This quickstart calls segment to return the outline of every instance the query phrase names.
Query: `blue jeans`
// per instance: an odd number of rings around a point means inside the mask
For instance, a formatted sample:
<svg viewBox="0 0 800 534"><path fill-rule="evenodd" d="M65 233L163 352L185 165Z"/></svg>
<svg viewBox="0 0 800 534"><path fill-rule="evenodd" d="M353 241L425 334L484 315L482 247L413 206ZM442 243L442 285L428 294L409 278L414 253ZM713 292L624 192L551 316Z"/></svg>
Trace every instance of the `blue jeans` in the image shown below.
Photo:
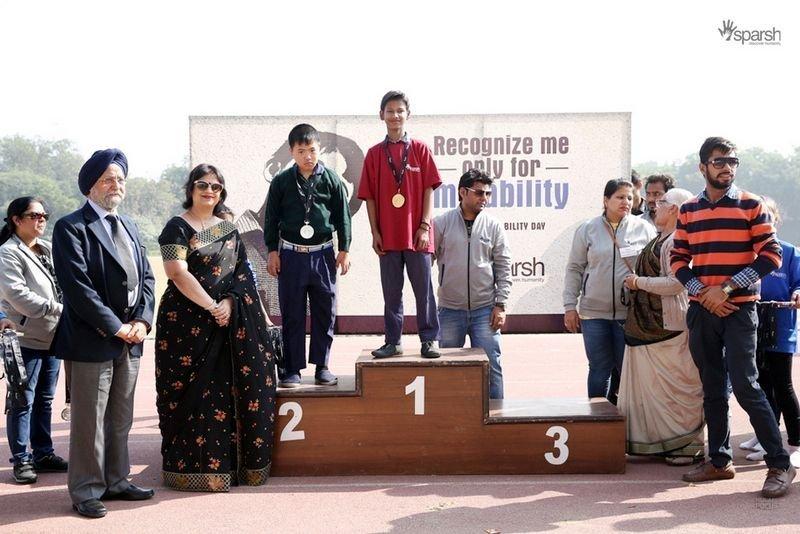
<svg viewBox="0 0 800 534"><path fill-rule="evenodd" d="M52 403L56 389L61 361L53 356L48 351L21 348L29 383L25 390L25 406L11 409L7 415L7 430L8 440L12 455L11 462L17 464L22 462L37 461L54 452L51 436L51 423ZM28 443L30 443L33 453L28 452Z"/></svg>
<svg viewBox="0 0 800 534"><path fill-rule="evenodd" d="M703 387L704 399L703 404L708 436L708 452L712 463L720 468L732 460L732 450L730 444L729 383L738 402L748 415L759 442L766 452L765 459L766 466L786 469L789 465L789 456L782 444L782 437L774 414L764 393L759 385L756 363L756 335L758 319L754 303L741 303L738 310L725 317L721 318L709 312L696 302L691 302L687 314L687 324L689 328L689 346L693 360L698 368Z"/></svg>
<svg viewBox="0 0 800 534"><path fill-rule="evenodd" d="M491 330L490 321L493 305L485 307L469 311L465 310L458 310L439 307L438 312L440 331L440 347L445 348L459 348L464 346L466 335L470 336L471 347L478 347L484 349L488 357L490 366L490 399L503 399L503 382L501 362L500 337L500 330Z"/></svg>
<svg viewBox="0 0 800 534"><path fill-rule="evenodd" d="M586 353L589 364L589 370L587 384L589 397L604 397L615 404L617 391L622 368L625 346L624 332L623 327L624 321L620 320L594 319L582 319L580 324Z"/></svg>

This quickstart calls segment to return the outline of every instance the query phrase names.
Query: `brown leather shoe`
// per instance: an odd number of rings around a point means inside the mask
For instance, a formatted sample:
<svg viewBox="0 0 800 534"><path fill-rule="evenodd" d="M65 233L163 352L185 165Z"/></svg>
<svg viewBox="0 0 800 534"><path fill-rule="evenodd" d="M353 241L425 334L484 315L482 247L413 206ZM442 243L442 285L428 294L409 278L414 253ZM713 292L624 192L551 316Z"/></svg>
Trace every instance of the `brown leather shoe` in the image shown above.
<svg viewBox="0 0 800 534"><path fill-rule="evenodd" d="M732 479L735 475L735 470L732 463L728 462L725 466L720 468L715 466L709 461L702 463L692 470L684 474L682 479L687 482L699 482L717 480Z"/></svg>
<svg viewBox="0 0 800 534"><path fill-rule="evenodd" d="M795 468L790 465L788 469L774 468L769 468L761 493L764 498L776 498L781 497L787 493L796 474Z"/></svg>

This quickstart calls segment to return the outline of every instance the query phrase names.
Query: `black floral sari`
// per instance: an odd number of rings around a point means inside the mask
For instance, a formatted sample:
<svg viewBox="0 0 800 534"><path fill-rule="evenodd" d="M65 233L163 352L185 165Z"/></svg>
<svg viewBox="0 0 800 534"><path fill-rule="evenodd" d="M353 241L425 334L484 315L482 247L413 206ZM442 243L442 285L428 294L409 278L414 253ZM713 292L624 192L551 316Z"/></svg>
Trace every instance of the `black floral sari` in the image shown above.
<svg viewBox="0 0 800 534"><path fill-rule="evenodd" d="M197 233L183 218L175 217L168 222L159 238L163 260L185 260L189 270L214 300L233 297L233 309L228 327L219 327L209 312L187 299L171 281L161 299L158 312L156 343L156 372L157 406L162 437L163 477L165 486L188 491L227 491L232 484L260 485L266 483L270 471L275 415L275 364L267 341L266 326L242 242L234 225L226 221Z"/></svg>

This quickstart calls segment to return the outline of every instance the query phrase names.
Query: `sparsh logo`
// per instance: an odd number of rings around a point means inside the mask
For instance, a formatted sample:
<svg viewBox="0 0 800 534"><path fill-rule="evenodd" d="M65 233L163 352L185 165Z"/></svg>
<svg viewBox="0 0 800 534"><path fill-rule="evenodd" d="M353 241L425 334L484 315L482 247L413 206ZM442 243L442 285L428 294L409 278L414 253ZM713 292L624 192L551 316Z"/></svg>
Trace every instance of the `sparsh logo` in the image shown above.
<svg viewBox="0 0 800 534"><path fill-rule="evenodd" d="M782 36L780 30L773 26L771 29L741 29L730 19L722 20L722 26L717 29L721 37L726 41L731 41L738 42L743 45L745 44L754 45L780 45Z"/></svg>
<svg viewBox="0 0 800 534"><path fill-rule="evenodd" d="M730 18L729 20L723 21L722 28L718 28L720 35L727 41L729 41L737 27Z"/></svg>

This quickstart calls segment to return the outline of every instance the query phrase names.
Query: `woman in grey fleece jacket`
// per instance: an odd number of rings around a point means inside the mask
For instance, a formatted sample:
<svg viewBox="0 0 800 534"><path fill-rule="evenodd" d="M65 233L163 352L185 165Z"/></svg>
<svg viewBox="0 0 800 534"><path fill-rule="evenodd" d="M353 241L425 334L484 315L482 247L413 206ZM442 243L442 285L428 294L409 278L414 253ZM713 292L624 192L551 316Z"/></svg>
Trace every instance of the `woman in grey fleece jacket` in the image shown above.
<svg viewBox="0 0 800 534"><path fill-rule="evenodd" d="M50 244L41 239L46 227L48 215L42 199L34 197L21 197L10 202L7 212L6 223L0 231L0 307L16 325L19 332L25 335L19 341L28 379L24 394L24 402L10 403L7 407L7 434L12 456L14 480L21 485L37 481L37 472L66 472L68 463L54 453L51 431L51 417L52 403L59 374L60 362L49 349L62 311L60 292L53 270Z"/></svg>
<svg viewBox="0 0 800 534"><path fill-rule="evenodd" d="M572 333L582 331L589 367L588 382L588 397L605 397L615 404L625 346L623 326L627 313L627 302L624 296L624 278L631 272L640 251L656 234L654 227L640 218L630 215L633 198L633 183L622 179L613 179L605 185L603 214L585 222L576 230L565 275L563 298L565 312L564 325Z"/></svg>

